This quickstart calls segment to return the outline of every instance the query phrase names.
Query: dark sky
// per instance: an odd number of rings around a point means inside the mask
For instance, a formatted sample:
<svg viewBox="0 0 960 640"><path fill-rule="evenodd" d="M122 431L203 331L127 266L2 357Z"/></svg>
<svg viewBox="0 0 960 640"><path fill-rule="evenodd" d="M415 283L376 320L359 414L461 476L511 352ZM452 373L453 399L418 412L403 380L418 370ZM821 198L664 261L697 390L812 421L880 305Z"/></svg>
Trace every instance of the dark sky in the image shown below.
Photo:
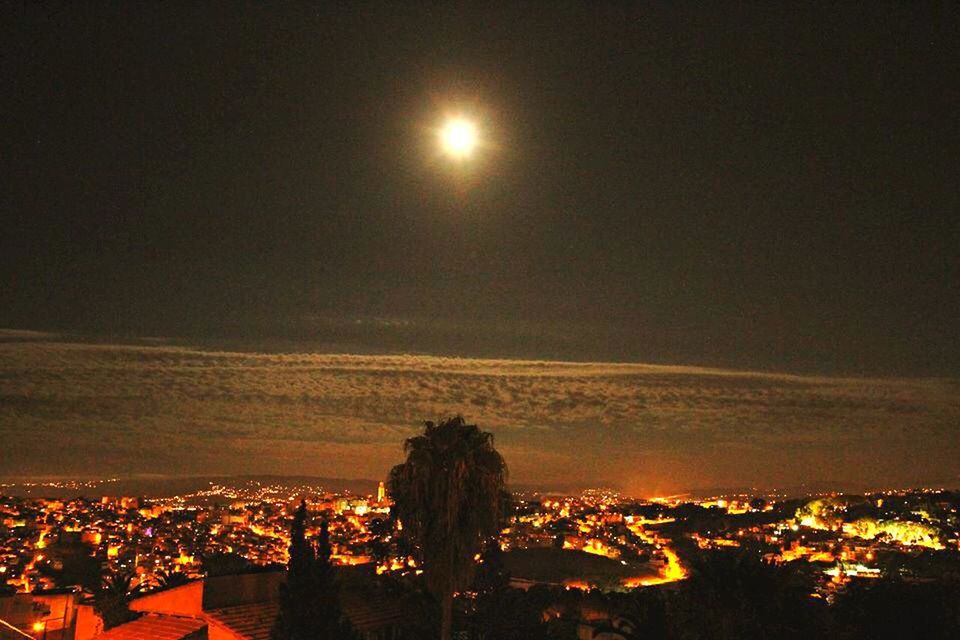
<svg viewBox="0 0 960 640"><path fill-rule="evenodd" d="M486 3L429 5L240 3L5 3L1 6L0 326L113 334L309 340L363 349L659 362L898 375L960 373L960 171L960 15L953 3L775 4L540 4L491 10ZM451 111L476 116L487 144L468 166L455 168L436 158L432 129Z"/></svg>

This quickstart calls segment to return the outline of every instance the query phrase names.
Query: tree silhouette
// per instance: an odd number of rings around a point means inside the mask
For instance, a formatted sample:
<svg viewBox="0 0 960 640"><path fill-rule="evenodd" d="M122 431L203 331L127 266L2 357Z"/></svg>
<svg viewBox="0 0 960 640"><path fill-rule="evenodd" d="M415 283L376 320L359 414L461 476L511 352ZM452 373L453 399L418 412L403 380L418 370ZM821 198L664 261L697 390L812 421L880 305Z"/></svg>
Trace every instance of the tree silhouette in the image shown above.
<svg viewBox="0 0 960 640"><path fill-rule="evenodd" d="M218 576L232 575L254 571L258 567L242 556L236 553L214 553L202 557L202 567L207 576L213 577Z"/></svg>
<svg viewBox="0 0 960 640"><path fill-rule="evenodd" d="M302 500L292 523L287 580L281 587L280 611L272 632L273 640L349 640L355 636L343 617L338 604L338 587L330 561L331 552L327 522L323 523L316 544L306 538L306 502Z"/></svg>
<svg viewBox="0 0 960 640"><path fill-rule="evenodd" d="M61 541L48 546L44 553L50 561L56 561L57 569L52 568L53 562L42 565L41 572L52 577L57 587L66 587L78 585L92 593L98 593L102 587L102 570L100 560L93 555L96 549L78 540L73 541Z"/></svg>
<svg viewBox="0 0 960 640"><path fill-rule="evenodd" d="M771 565L764 562L748 549L729 551L715 551L692 557L691 576L680 585L678 593L671 600L671 622L674 627L674 636L687 640L712 639L760 640L766 638L803 638L824 637L825 605L809 596L813 589L814 579L805 562L803 568Z"/></svg>
<svg viewBox="0 0 960 640"><path fill-rule="evenodd" d="M960 637L960 582L947 579L929 583L911 584L895 578L878 580L875 584L851 584L845 594L838 599L833 611L838 629L837 636L849 640L920 638L935 640L955 639Z"/></svg>
<svg viewBox="0 0 960 640"><path fill-rule="evenodd" d="M368 522L367 527L372 539L369 544L371 553L378 565L383 563L390 555L390 544L384 540L392 534L393 525L389 519L373 518Z"/></svg>
<svg viewBox="0 0 960 640"><path fill-rule="evenodd" d="M441 604L441 640L449 640L452 635L452 608L454 592L469 587L475 568L474 556L482 549L485 540L499 533L507 468L503 459L493 446L493 435L467 423L460 415L437 424L426 422L424 434L408 439L405 444L406 461L390 470L389 486L404 533L416 543L423 560L429 589Z"/></svg>
<svg viewBox="0 0 960 640"><path fill-rule="evenodd" d="M111 573L104 577L95 599L95 610L103 621L104 631L137 618L138 614L131 611L129 605L132 595L139 588L132 588L133 572Z"/></svg>
<svg viewBox="0 0 960 640"><path fill-rule="evenodd" d="M163 572L157 574L155 577L157 588L162 589L168 589L184 585L190 582L190 580L183 572Z"/></svg>
<svg viewBox="0 0 960 640"><path fill-rule="evenodd" d="M476 594L471 619L471 626L476 637L486 640L537 640L546 637L547 628L543 623L544 606L524 591L510 587L510 575L503 559L503 554L498 540L492 540L482 555L482 562L477 569L472 589Z"/></svg>

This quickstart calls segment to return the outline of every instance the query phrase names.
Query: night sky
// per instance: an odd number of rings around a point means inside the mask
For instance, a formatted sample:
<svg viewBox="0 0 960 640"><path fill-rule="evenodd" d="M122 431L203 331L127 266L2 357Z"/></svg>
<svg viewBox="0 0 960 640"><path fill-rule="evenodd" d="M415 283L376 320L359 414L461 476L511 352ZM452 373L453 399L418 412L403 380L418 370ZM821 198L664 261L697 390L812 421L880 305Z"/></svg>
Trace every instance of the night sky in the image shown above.
<svg viewBox="0 0 960 640"><path fill-rule="evenodd" d="M724 438L756 449L757 465L743 480L770 483L831 476L809 460L781 472L760 461L784 441L764 444L749 429L817 435L816 456L838 446L860 451L849 480L881 479L891 463L954 450L960 410L951 398L960 366L960 12L952 3L652 4L545 3L491 8L484 3L401 4L133 3L8 3L0 7L0 328L51 332L53 343L8 331L0 351L0 430L61 429L81 449L99 429L117 429L117 456L91 449L69 471L127 471L146 445L137 427L169 386L188 394L180 364L125 394L145 403L111 405L111 348L138 367L151 358L145 335L206 354L256 358L267 371L282 354L348 354L397 354L685 365L794 374L844 387L842 403L793 397L770 411L735 406L741 392L722 393L714 406L682 440L685 450L708 455L721 424L747 430ZM369 414L360 385L326 414L344 447L361 430L349 417L381 425L375 438L399 442L428 411L463 410L477 422L573 429L599 466L619 441L665 447L673 485L736 481L730 451L702 464L680 461L678 439L644 430L683 431L690 413L651 422L631 409L609 415L609 387L568 387L568 371L538 393L599 398L601 404L510 413L524 392L471 386L430 403ZM230 413L228 401L193 414L169 407L170 430L188 425L235 444L280 424L284 411L254 410L242 435L210 425L212 412ZM438 155L435 129L451 114L475 120L484 144L468 162L454 163ZM27 440L0 458L0 473L56 473L58 465L27 460ZM186 474L207 467L248 472L236 458L166 460L160 470ZM905 414L923 436L912 445L861 432L847 443L845 427L903 432ZM257 404L255 392L210 380L196 394ZM624 461L612 478L584 471L584 479L622 481L652 491L655 473L630 474ZM622 400L645 411L659 398L643 377ZM329 403L326 379L305 374L307 396ZM898 385L908 409L886 407L879 399L886 384ZM705 378L685 374L662 385L703 392ZM391 461L380 451L361 472L371 476ZM957 478L957 463L945 460L930 473ZM529 453L536 443L506 434L507 445ZM76 392L77 367L91 372L89 386ZM848 382L871 398L849 405ZM428 359L402 365L414 380ZM497 364L498 380L513 380L517 371ZM591 419L604 425L603 436L588 436ZM88 354L78 344L115 345ZM549 476L571 463L557 458Z"/></svg>

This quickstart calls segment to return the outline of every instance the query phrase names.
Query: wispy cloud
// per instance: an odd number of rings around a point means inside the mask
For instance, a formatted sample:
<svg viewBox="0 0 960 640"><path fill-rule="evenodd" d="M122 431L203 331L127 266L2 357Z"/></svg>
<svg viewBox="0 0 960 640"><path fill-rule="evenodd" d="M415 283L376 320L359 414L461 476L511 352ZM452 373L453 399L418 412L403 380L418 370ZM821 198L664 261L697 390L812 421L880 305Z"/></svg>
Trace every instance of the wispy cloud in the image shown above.
<svg viewBox="0 0 960 640"><path fill-rule="evenodd" d="M827 378L652 365L465 359L419 356L236 353L168 346L82 344L37 340L0 342L0 474L122 473L127 472L205 473L278 472L350 477L381 477L402 455L401 442L419 429L420 421L460 412L495 433L517 482L610 482L646 492L712 484L780 484L829 478L844 482L915 482L933 477L957 478L960 468L960 384L954 380Z"/></svg>

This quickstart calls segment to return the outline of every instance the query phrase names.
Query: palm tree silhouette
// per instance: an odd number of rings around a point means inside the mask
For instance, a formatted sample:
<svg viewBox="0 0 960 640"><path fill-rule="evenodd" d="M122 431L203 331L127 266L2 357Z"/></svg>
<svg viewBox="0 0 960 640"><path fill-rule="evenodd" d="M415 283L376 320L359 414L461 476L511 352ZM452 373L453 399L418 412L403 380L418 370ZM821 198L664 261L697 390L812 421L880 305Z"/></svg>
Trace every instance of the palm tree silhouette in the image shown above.
<svg viewBox="0 0 960 640"><path fill-rule="evenodd" d="M101 588L95 600L95 609L103 621L104 631L136 618L138 614L131 612L129 608L129 604L133 594L140 590L140 585L133 587L134 572L119 572L108 574L103 577Z"/></svg>
<svg viewBox="0 0 960 640"><path fill-rule="evenodd" d="M474 557L482 548L485 540L499 533L507 468L503 459L494 447L492 434L466 423L461 415L436 424L427 421L423 434L405 441L406 462L396 466L390 471L389 486L395 510L403 525L403 531L417 544L423 560L428 587L441 604L441 640L450 640L452 633L452 606L454 593L469 586L475 567Z"/></svg>
<svg viewBox="0 0 960 640"><path fill-rule="evenodd" d="M183 572L162 572L155 575L155 582L158 589L167 589L184 585L190 582L190 580Z"/></svg>

